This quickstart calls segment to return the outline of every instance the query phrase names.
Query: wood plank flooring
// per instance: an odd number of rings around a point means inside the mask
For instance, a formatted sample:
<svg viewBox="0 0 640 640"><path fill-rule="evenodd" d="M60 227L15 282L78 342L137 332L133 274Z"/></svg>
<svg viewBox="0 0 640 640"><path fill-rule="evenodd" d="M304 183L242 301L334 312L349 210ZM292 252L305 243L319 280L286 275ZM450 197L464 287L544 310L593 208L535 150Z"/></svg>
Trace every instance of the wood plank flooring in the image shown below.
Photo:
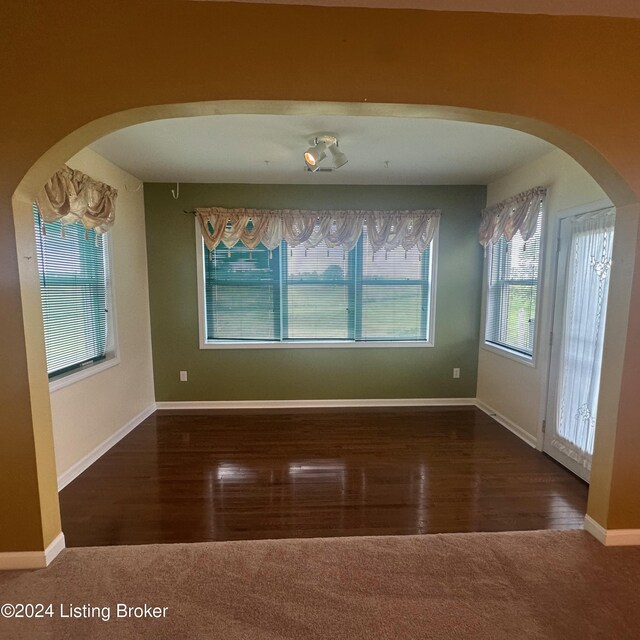
<svg viewBox="0 0 640 640"><path fill-rule="evenodd" d="M305 410L202 414L156 412L60 493L63 528L68 546L82 546L276 538L581 528L586 507L588 486L547 457L528 446L481 411L471 407L441 408Z"/></svg>

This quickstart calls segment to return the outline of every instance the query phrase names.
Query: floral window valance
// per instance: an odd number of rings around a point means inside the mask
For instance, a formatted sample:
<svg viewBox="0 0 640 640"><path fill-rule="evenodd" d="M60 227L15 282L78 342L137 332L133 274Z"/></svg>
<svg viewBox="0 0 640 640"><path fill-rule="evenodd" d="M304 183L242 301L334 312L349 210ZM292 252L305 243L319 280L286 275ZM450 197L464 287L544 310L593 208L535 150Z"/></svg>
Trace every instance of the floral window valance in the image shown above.
<svg viewBox="0 0 640 640"><path fill-rule="evenodd" d="M482 211L482 216L480 228L480 244L485 248L496 242L503 236L507 241L511 241L516 232L519 232L525 242L531 238L535 232L539 215L543 212L547 189L543 187L536 187L504 200Z"/></svg>
<svg viewBox="0 0 640 640"><path fill-rule="evenodd" d="M441 214L440 210L389 211L334 211L235 209L214 207L196 209L196 213L207 248L212 252L221 242L227 249L241 242L251 250L261 243L269 250L275 249L283 240L293 247L302 244L306 247L311 248L323 243L329 248L342 247L344 251L350 251L356 244L366 223L368 240L374 252L384 248L387 252L400 247L406 251L415 247L421 252L425 251L437 231Z"/></svg>
<svg viewBox="0 0 640 640"><path fill-rule="evenodd" d="M50 223L60 221L64 224L79 222L87 229L93 229L98 233L106 233L113 225L115 217L115 204L117 197L117 190L109 185L102 183L79 171L65 166L49 179L38 196L37 201L38 209L44 222Z"/></svg>

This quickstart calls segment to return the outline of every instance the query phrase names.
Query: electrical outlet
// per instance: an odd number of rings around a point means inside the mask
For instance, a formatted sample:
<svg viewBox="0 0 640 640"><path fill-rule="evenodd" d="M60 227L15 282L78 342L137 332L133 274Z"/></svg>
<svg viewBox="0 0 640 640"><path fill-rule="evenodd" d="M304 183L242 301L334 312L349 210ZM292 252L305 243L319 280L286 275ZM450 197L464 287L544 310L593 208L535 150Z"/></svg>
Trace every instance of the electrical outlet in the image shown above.
<svg viewBox="0 0 640 640"><path fill-rule="evenodd" d="M460 368L453 368L453 378L456 379L460 378Z"/></svg>
<svg viewBox="0 0 640 640"><path fill-rule="evenodd" d="M187 371L180 371L179 375L180 379L181 382L185 382L188 380L188 376Z"/></svg>

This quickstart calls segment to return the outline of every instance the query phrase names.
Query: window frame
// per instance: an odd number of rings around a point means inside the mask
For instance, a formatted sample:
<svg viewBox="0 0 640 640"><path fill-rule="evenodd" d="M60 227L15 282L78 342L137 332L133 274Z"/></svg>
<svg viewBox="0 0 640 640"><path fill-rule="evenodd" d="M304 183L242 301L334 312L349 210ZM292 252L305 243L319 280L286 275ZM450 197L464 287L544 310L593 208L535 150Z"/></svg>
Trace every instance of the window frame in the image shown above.
<svg viewBox="0 0 640 640"><path fill-rule="evenodd" d="M383 340L362 341L346 340L264 341L224 341L216 342L207 340L205 310L205 264L204 241L196 218L194 227L195 231L195 239L197 275L197 285L199 336L199 346L200 350L217 349L283 349L310 348L314 349L331 348L409 348L421 347L430 348L435 346L435 331L438 255L439 231L434 236L431 244L430 259L431 264L430 277L429 307L427 319L427 325L429 332L426 340L401 341ZM363 283L361 275L358 279L357 287Z"/></svg>
<svg viewBox="0 0 640 640"><path fill-rule="evenodd" d="M541 292L544 285L544 270L546 231L546 226L548 210L541 214L540 227L540 234L538 264L538 271L535 301L536 309L534 324L532 353L529 355L514 348L487 340L487 320L490 312L489 289L490 270L492 265L494 244L490 245L484 260L483 277L482 306L480 345L483 350L499 355L533 368L536 367L539 348L539 333L542 316L541 304L543 299ZM530 282L523 280L516 282Z"/></svg>
<svg viewBox="0 0 640 640"><path fill-rule="evenodd" d="M100 238L103 248L106 271L106 285L105 302L107 310L107 341L105 351L105 357L95 361L88 361L72 369L66 370L49 377L49 391L54 392L97 374L119 364L120 360L119 342L117 332L117 315L113 268L113 255L111 234L103 234ZM36 234L42 232L34 226L34 256L38 257ZM44 339L44 321L43 323L43 341ZM42 300L41 291L38 299ZM38 264L38 274L40 268Z"/></svg>

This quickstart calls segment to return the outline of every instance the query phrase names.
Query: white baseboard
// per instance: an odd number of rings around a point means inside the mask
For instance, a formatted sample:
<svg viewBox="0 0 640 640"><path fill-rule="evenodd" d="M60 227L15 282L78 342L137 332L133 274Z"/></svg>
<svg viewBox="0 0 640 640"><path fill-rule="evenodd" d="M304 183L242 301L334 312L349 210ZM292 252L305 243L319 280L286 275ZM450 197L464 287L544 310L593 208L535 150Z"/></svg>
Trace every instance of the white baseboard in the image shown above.
<svg viewBox="0 0 640 640"><path fill-rule="evenodd" d="M475 404L477 407L495 420L500 424L516 435L526 443L534 448L538 448L537 438L521 427L507 418L498 413L491 407L480 400L476 399Z"/></svg>
<svg viewBox="0 0 640 640"><path fill-rule="evenodd" d="M47 548L44 553L45 557L45 566L48 566L65 548L65 539L64 535L61 531L58 535Z"/></svg>
<svg viewBox="0 0 640 640"><path fill-rule="evenodd" d="M45 550L41 551L13 552L0 552L0 570L20 570L39 569L47 567L65 547L65 539L62 531L51 543Z"/></svg>
<svg viewBox="0 0 640 640"><path fill-rule="evenodd" d="M301 408L338 408L390 407L451 406L475 406L475 398L400 398L398 399L330 399L308 400L268 400L246 401L179 401L157 402L155 407L159 410L230 409L278 409Z"/></svg>
<svg viewBox="0 0 640 640"><path fill-rule="evenodd" d="M606 544L606 537L607 531L598 523L594 520L588 515L585 515L584 522L584 529L588 532L595 538L603 544Z"/></svg>
<svg viewBox="0 0 640 640"><path fill-rule="evenodd" d="M145 419L156 410L156 404L153 403L133 418L126 424L58 477L58 490L61 490L83 472L118 442L127 435Z"/></svg>
<svg viewBox="0 0 640 640"><path fill-rule="evenodd" d="M604 529L601 525L588 515L585 515L584 528L588 532L599 541L606 546L625 546L640 545L640 529Z"/></svg>

